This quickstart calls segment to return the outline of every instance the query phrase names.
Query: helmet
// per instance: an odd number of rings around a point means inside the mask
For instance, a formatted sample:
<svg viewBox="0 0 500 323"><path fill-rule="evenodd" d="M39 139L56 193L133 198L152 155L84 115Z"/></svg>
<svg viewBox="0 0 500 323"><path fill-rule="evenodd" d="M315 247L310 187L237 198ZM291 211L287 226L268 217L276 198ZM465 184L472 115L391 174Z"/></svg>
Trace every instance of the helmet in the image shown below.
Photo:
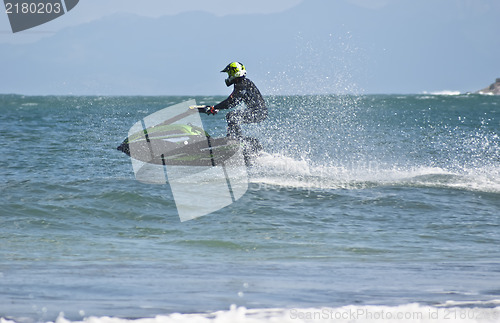
<svg viewBox="0 0 500 323"><path fill-rule="evenodd" d="M233 62L229 64L220 72L226 72L228 73L228 77L225 81L227 86L228 86L232 85L235 79L240 77L244 77L246 74L246 70L243 64L238 62Z"/></svg>

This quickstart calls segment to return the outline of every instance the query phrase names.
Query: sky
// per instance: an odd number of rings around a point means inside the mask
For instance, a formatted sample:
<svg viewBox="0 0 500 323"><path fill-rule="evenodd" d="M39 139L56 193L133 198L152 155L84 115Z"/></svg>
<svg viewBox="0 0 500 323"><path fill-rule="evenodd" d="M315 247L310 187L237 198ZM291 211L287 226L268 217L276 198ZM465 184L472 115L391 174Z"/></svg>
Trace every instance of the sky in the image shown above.
<svg viewBox="0 0 500 323"><path fill-rule="evenodd" d="M184 12L197 11L204 11L218 16L222 16L238 14L267 14L284 11L299 4L302 0L261 0L245 1L223 0L145 0L81 0L75 8L71 15L63 16L49 23L19 34L13 35L10 31L10 27L7 15L0 15L0 43L5 42L11 42L32 41L39 38L45 34L50 34L67 27L86 23L118 13L126 13L149 17L160 17L164 15L176 15Z"/></svg>
<svg viewBox="0 0 500 323"><path fill-rule="evenodd" d="M81 0L73 10L50 22L22 32L12 33L6 13L0 15L0 60L6 63L0 81L0 93L100 95L225 95L228 91L219 72L230 60L242 61L247 67L249 74L265 94L382 93L415 93L453 91L468 92L484 88L500 76L500 38L497 33L500 28L500 0L256 0L252 1L216 0L140 0Z"/></svg>

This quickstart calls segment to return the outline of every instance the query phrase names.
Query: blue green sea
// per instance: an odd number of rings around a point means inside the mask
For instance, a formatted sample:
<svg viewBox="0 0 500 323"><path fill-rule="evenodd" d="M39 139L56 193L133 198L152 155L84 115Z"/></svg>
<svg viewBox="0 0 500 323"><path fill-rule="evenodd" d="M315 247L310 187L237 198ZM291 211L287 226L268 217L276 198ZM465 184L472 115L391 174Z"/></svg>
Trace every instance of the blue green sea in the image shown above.
<svg viewBox="0 0 500 323"><path fill-rule="evenodd" d="M470 94L448 95L419 94L415 95L358 95L266 96L270 116L263 123L243 126L245 134L259 139L265 151L248 170L248 191L239 199L224 209L181 223L169 185L150 185L136 181L130 158L116 149L134 123L170 105L193 99L199 104L215 104L225 97L149 96L40 96L0 95L0 323L69 322L116 323L224 322L500 322L500 97ZM225 135L225 111L213 116L201 115L205 130L214 136ZM208 201L221 192L208 189L203 194Z"/></svg>

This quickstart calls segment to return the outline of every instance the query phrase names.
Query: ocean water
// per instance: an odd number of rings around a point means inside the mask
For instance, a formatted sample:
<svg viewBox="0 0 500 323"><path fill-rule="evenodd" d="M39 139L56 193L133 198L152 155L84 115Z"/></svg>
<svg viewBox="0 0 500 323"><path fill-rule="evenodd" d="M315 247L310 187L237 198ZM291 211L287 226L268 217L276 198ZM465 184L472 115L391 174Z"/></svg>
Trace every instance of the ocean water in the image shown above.
<svg viewBox="0 0 500 323"><path fill-rule="evenodd" d="M216 103L224 97L75 97L0 95L0 316L0 323L67 322L117 323L226 322L500 322L500 97L475 95L422 95L312 96L266 97L271 113L263 124L244 126L244 132L259 139L266 150L249 170L249 189L243 197L231 205L209 215L180 223L169 185L149 185L136 182L129 157L115 149L135 122L162 108L193 98L200 104ZM202 116L205 129L214 136L225 134L224 111L214 116ZM219 192L206 191L207 200Z"/></svg>

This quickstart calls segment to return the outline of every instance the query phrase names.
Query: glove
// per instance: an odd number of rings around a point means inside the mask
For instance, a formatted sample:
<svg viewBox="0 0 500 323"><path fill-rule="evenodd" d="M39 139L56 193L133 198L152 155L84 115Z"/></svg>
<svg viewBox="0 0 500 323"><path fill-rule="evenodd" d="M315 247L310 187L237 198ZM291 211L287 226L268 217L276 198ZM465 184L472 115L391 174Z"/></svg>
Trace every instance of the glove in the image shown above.
<svg viewBox="0 0 500 323"><path fill-rule="evenodd" d="M205 113L209 115L212 114L214 115L219 111L215 109L214 106L209 106L205 107Z"/></svg>

